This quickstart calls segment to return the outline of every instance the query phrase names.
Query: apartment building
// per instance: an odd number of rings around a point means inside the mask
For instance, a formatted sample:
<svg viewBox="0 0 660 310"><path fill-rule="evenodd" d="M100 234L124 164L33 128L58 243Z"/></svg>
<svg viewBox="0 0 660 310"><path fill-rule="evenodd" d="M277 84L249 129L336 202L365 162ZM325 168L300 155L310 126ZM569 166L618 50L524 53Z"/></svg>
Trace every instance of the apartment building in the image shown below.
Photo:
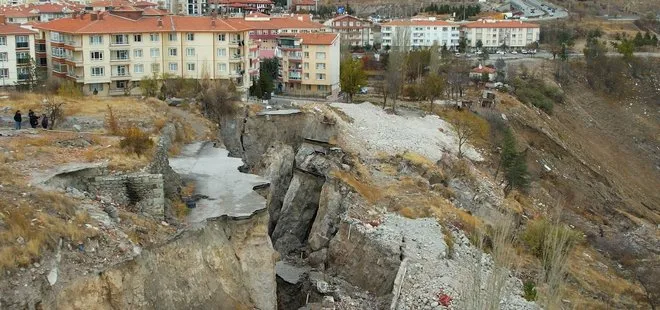
<svg viewBox="0 0 660 310"><path fill-rule="evenodd" d="M274 2L270 0L209 0L209 10L214 9L220 14L227 13L231 14L232 13L248 14L253 12L268 13L274 8Z"/></svg>
<svg viewBox="0 0 660 310"><path fill-rule="evenodd" d="M279 46L275 53L280 60L280 75L276 85L277 91L290 95L323 97L336 96L340 90L339 80L340 46L340 35L333 33L299 33L294 35L283 35L278 38Z"/></svg>
<svg viewBox="0 0 660 310"><path fill-rule="evenodd" d="M309 33L318 32L324 32L328 29L322 24L312 21L311 17L303 15L286 15L274 17L260 13L253 13L245 16L244 20L252 29L250 32L250 37L259 47L259 51L266 57L274 57L274 52L278 45L278 36L285 34Z"/></svg>
<svg viewBox="0 0 660 310"><path fill-rule="evenodd" d="M460 24L429 18L427 19L396 20L381 24L382 46L397 47L406 44L412 49L429 47L435 44L442 46L446 46L449 50L457 49L460 37Z"/></svg>
<svg viewBox="0 0 660 310"><path fill-rule="evenodd" d="M351 46L371 46L374 42L374 37L371 30L371 22L349 15L340 15L325 22L324 25L336 33L340 33L342 42Z"/></svg>
<svg viewBox="0 0 660 310"><path fill-rule="evenodd" d="M5 17L0 14L0 86L15 86L30 77L31 60L35 58L35 36L36 32L25 29L18 25L6 23Z"/></svg>
<svg viewBox="0 0 660 310"><path fill-rule="evenodd" d="M143 77L164 74L198 79L206 77L213 79L232 80L240 90L244 90L250 85L248 68L255 65L248 56L255 53L250 46L249 27L244 21L237 19L220 19L213 16L147 16L141 11L109 11L97 13L77 15L40 24L34 27L41 31L46 49L49 67L49 75L71 80L80 86L85 94L120 95L129 90L132 94L140 93L139 82Z"/></svg>
<svg viewBox="0 0 660 310"><path fill-rule="evenodd" d="M521 48L538 41L540 33L540 28L538 24L527 23L522 21L504 20L482 20L465 24L461 28L462 35L466 40L469 47L476 47L480 40L483 47L489 49L496 49L504 45L511 48Z"/></svg>

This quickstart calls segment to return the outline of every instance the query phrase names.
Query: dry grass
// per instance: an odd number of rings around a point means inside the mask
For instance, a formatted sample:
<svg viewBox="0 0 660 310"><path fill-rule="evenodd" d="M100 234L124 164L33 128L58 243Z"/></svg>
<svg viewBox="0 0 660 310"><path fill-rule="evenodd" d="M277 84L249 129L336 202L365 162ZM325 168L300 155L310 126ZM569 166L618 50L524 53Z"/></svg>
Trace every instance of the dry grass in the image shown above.
<svg viewBox="0 0 660 310"><path fill-rule="evenodd" d="M337 178L354 189L358 193L370 203L374 203L382 198L382 194L381 190L372 184L368 181L362 181L360 180L350 173L345 171L339 170L335 170L331 172L331 176Z"/></svg>
<svg viewBox="0 0 660 310"><path fill-rule="evenodd" d="M0 270L9 269L27 265L37 260L46 251L52 250L61 238L69 242L78 242L95 235L95 231L85 228L84 224L89 223L89 216L86 212L76 211L74 202L58 193L46 192L33 188L28 187L26 182L22 180L18 171L10 169L6 166L0 166L0 181L3 186L3 198L0 204L0 222L4 223L0 228Z"/></svg>

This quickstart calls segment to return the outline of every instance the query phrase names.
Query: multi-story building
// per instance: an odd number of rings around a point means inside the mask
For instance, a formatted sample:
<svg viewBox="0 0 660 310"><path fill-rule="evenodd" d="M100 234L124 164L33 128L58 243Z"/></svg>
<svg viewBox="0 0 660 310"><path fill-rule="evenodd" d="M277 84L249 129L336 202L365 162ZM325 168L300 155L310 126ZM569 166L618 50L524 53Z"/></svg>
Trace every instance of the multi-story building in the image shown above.
<svg viewBox="0 0 660 310"><path fill-rule="evenodd" d="M205 78L224 80L232 80L240 90L245 90L249 83L248 69L253 64L250 59L249 26L239 19L221 19L214 16L145 16L143 11L110 11L88 14L74 15L70 18L54 20L34 26L42 32L45 43L49 67L49 75L71 80L82 87L84 94L119 95L129 91L133 93L140 93L139 87L134 88L143 77L164 74L198 79Z"/></svg>
<svg viewBox="0 0 660 310"><path fill-rule="evenodd" d="M340 15L325 22L324 25L330 28L333 32L340 33L342 42L351 46L371 46L374 42L374 38L371 29L371 22L349 15Z"/></svg>
<svg viewBox="0 0 660 310"><path fill-rule="evenodd" d="M22 24L39 21L39 14L35 12L31 12L31 6L27 5L20 5L14 6L4 7L0 8L0 14L3 14L7 23Z"/></svg>
<svg viewBox="0 0 660 310"><path fill-rule="evenodd" d="M265 55L272 55L278 44L277 38L283 34L309 33L316 32L323 32L327 31L326 27L319 23L312 21L309 16L299 15L286 15L274 17L260 13L253 13L244 17L244 21L253 29L250 32L250 38L259 45L259 50L264 52Z"/></svg>
<svg viewBox="0 0 660 310"><path fill-rule="evenodd" d="M0 15L0 86L13 86L31 78L31 62L35 57L35 36L36 32L23 28L18 25L6 23L4 15Z"/></svg>
<svg viewBox="0 0 660 310"><path fill-rule="evenodd" d="M396 20L382 24L381 26L382 46L398 47L406 45L413 49L429 47L435 44L446 47L451 50L458 48L460 32L459 25L455 23L428 18L427 19Z"/></svg>
<svg viewBox="0 0 660 310"><path fill-rule="evenodd" d="M337 95L340 89L339 81L340 43L340 35L333 33L300 33L293 35L283 35L278 38L279 46L275 53L280 60L280 75L276 84L276 89L280 92L290 95L305 96L320 96L325 97Z"/></svg>
<svg viewBox="0 0 660 310"><path fill-rule="evenodd" d="M521 48L526 46L539 40L540 28L538 24L527 23L522 21L502 20L482 20L462 25L462 35L466 40L469 47L477 47L479 40L484 48L491 49L496 49L504 45L510 48Z"/></svg>
<svg viewBox="0 0 660 310"><path fill-rule="evenodd" d="M290 10L294 12L308 12L315 11L318 6L318 4L317 0L293 0L291 4L289 6Z"/></svg>
<svg viewBox="0 0 660 310"><path fill-rule="evenodd" d="M236 13L243 14L248 14L253 12L268 13L274 8L274 2L270 0L209 0L208 6L209 10L214 9L221 14L227 13L228 14Z"/></svg>

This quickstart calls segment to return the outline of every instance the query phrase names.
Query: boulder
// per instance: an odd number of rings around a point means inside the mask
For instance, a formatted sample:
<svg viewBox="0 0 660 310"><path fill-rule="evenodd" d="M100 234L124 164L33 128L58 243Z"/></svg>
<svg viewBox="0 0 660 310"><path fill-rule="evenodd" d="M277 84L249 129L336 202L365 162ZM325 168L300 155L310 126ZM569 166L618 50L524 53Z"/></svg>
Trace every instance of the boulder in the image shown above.
<svg viewBox="0 0 660 310"><path fill-rule="evenodd" d="M277 250L282 254L287 254L299 246L296 242L288 242L294 240L303 245L306 241L315 216L318 208L319 196L324 180L311 174L296 170L291 181L290 185L284 198L277 222L271 236ZM281 241L287 240L286 244ZM278 240L285 237L287 239Z"/></svg>
<svg viewBox="0 0 660 310"><path fill-rule="evenodd" d="M348 195L347 190L341 188L336 179L329 179L322 187L319 200L319 207L309 235L308 243L312 251L317 251L327 246L329 241L336 232L339 224L341 214L345 212L346 208L343 203L345 195Z"/></svg>

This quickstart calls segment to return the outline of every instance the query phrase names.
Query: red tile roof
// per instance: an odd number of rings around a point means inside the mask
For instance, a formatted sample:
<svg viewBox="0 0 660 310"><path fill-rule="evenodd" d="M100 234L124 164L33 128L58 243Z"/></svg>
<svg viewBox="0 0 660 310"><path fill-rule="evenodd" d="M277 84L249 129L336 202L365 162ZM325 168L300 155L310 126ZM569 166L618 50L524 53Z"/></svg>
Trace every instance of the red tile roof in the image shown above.
<svg viewBox="0 0 660 310"><path fill-rule="evenodd" d="M5 35L25 35L34 34L37 32L23 28L16 24L0 24L0 34Z"/></svg>
<svg viewBox="0 0 660 310"><path fill-rule="evenodd" d="M457 24L441 20L394 20L389 22L383 23L382 26L449 26L453 25L457 26Z"/></svg>
<svg viewBox="0 0 660 310"><path fill-rule="evenodd" d="M520 21L515 21L507 20L505 21L485 20L464 24L463 27L468 28L539 28L538 24L527 23Z"/></svg>
<svg viewBox="0 0 660 310"><path fill-rule="evenodd" d="M471 71L475 73L486 73L491 74L496 72L496 69L486 66L481 66L480 64L480 66L473 68Z"/></svg>
<svg viewBox="0 0 660 310"><path fill-rule="evenodd" d="M330 45L339 38L339 34L335 33L298 33L294 37L302 39L302 44L309 45Z"/></svg>
<svg viewBox="0 0 660 310"><path fill-rule="evenodd" d="M67 33L80 33L89 34L112 33L158 32L186 31L195 32L244 31L252 29L247 23L240 19L223 19L219 18L215 20L215 26L212 25L212 17L208 16L165 16L161 17L151 16L143 16L137 19L132 19L114 15L110 12L101 12L98 20L92 20L91 14L84 14L82 19L79 17L75 18L64 18L51 21L35 26L35 28ZM162 26L159 26L158 19L162 20Z"/></svg>
<svg viewBox="0 0 660 310"><path fill-rule="evenodd" d="M242 21L247 25L248 25L253 29L314 29L319 30L325 28L322 24L309 20L305 20L303 17L299 16L290 17L271 17L268 19L250 19L248 18Z"/></svg>

